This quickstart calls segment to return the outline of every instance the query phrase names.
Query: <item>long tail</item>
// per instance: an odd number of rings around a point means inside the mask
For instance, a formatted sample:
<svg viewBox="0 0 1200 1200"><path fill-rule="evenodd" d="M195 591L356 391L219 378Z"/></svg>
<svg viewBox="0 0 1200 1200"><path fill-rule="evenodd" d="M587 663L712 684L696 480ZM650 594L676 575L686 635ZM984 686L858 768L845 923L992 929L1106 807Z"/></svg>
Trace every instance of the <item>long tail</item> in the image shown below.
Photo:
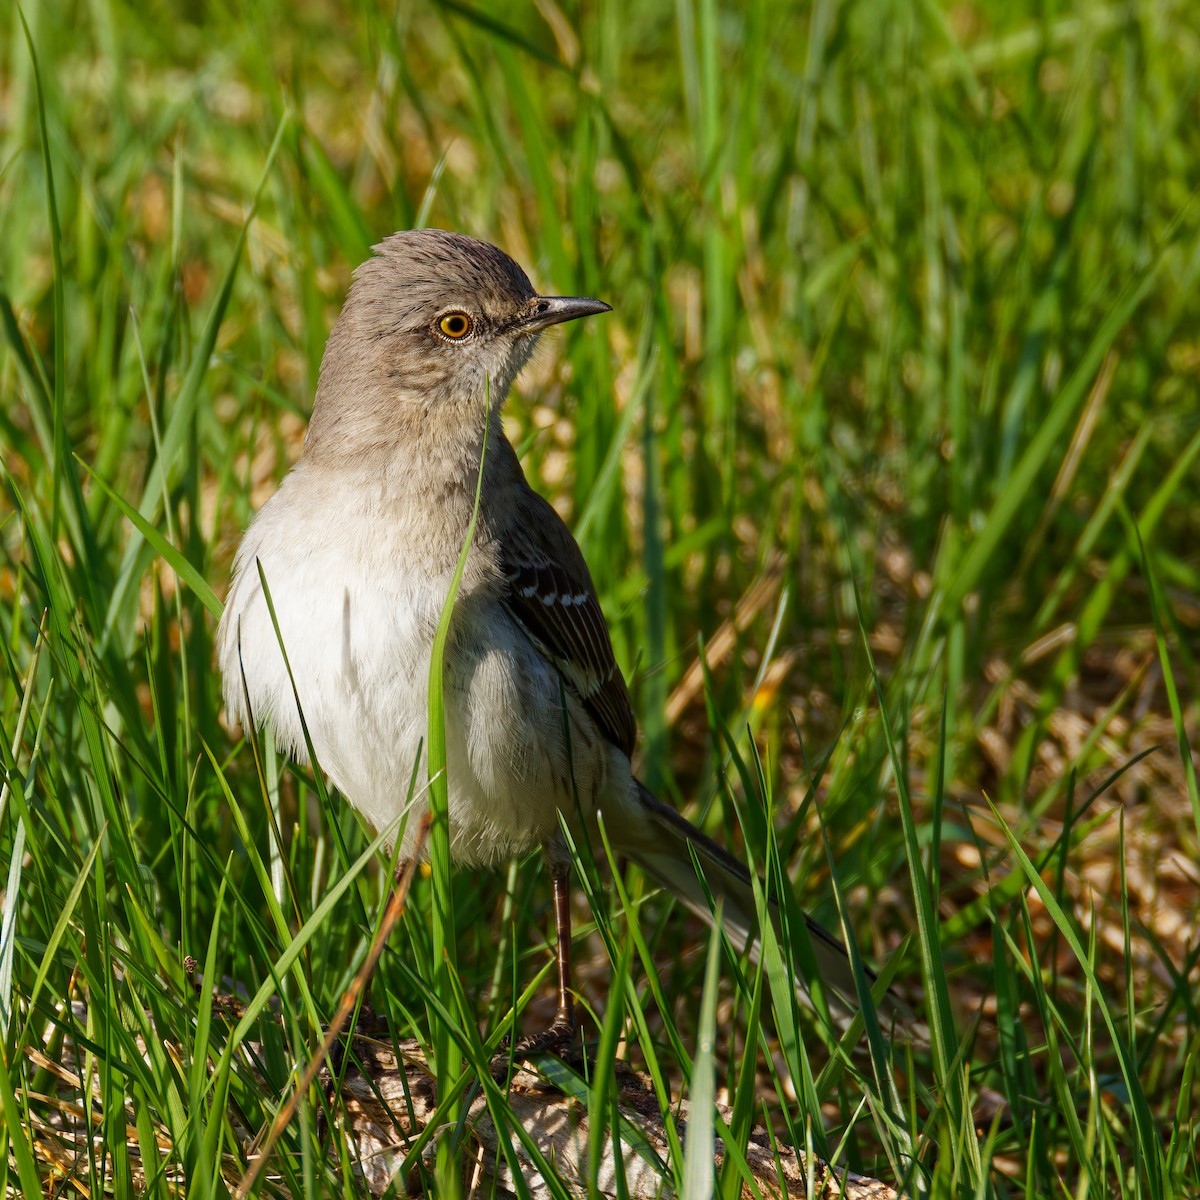
<svg viewBox="0 0 1200 1200"><path fill-rule="evenodd" d="M750 873L743 865L637 781L638 820L622 823L623 829L609 831L616 841L615 849L630 858L704 920L712 922L709 899L697 875L688 845L694 850L713 898L723 900L722 926L735 947L757 960L760 949L757 913ZM832 1017L844 1027L859 1008L851 963L842 942L805 914L814 960ZM804 978L796 978L797 996L806 1004L812 1005L809 984ZM881 1009L898 1016L902 1007L888 995L881 1003ZM775 924L779 930L778 910L771 900ZM868 970L868 983L875 978Z"/></svg>

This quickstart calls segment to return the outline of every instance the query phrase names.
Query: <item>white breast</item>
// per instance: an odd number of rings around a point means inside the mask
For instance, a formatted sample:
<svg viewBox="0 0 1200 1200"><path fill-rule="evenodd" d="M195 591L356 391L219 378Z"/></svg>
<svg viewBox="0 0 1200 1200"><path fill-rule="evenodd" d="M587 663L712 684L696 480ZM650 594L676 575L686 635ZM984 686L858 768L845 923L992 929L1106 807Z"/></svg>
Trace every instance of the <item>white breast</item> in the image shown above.
<svg viewBox="0 0 1200 1200"><path fill-rule="evenodd" d="M255 722L272 726L279 748L304 762L305 744L296 694L321 768L376 829L386 828L403 811L415 771L415 799L405 838L409 844L425 799L429 661L436 628L450 584L450 572L433 573L419 552L421 530L403 526L377 502L369 508L311 502L302 473L293 472L256 517L241 547L217 641L227 706L248 727L242 696L243 669ZM558 807L574 807L576 792L587 805L605 775L607 754L587 754L586 717L569 701L574 780L568 767L560 681L486 587L468 582L459 595L445 667L447 751L453 849L459 862L488 863L525 852L556 835ZM280 628L276 636L259 577L260 562ZM280 639L290 664L295 692L280 647Z"/></svg>

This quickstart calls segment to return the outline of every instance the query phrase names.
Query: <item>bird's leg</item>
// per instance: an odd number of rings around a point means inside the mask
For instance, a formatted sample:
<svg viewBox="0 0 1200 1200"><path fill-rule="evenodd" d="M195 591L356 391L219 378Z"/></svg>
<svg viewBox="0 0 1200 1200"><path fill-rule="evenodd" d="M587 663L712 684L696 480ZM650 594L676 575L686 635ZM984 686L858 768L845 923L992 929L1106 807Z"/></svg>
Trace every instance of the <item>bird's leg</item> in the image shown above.
<svg viewBox="0 0 1200 1200"><path fill-rule="evenodd" d="M557 945L558 1009L549 1027L542 1032L520 1039L513 1048L513 1060L519 1062L545 1053L566 1059L571 1053L577 1028L575 1008L571 987L571 930L569 876L569 862L558 863L551 858L550 869L552 883ZM507 1055L500 1055L497 1061L507 1061Z"/></svg>
<svg viewBox="0 0 1200 1200"><path fill-rule="evenodd" d="M571 954L572 950L569 875L569 865L556 863L551 869L556 935L558 988L558 1008L550 1029L564 1037L568 1044L573 1041L576 1030L576 1019L571 986Z"/></svg>

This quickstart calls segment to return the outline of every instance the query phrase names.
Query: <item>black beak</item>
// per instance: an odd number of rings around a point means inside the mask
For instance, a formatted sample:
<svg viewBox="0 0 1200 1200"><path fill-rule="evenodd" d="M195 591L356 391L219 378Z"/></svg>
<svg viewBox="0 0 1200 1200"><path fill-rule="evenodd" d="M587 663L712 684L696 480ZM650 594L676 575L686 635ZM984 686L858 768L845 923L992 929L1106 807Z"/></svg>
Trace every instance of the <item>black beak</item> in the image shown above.
<svg viewBox="0 0 1200 1200"><path fill-rule="evenodd" d="M537 332L552 325L611 311L611 306L599 300L581 297L537 297L531 304L530 313L517 324L521 333Z"/></svg>

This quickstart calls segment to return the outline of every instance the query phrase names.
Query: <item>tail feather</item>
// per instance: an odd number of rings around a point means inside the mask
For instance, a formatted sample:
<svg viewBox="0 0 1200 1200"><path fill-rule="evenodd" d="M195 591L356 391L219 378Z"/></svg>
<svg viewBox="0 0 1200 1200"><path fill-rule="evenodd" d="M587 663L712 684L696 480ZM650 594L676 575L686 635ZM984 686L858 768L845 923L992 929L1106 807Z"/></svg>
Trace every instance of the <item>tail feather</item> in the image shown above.
<svg viewBox="0 0 1200 1200"><path fill-rule="evenodd" d="M751 876L745 866L635 780L638 791L639 822L623 822L615 848L632 860L704 920L712 922L709 898L698 876L688 846L694 850L713 898L722 901L722 927L735 947L757 961L760 950L757 913ZM840 1025L847 1025L859 1007L852 966L842 942L804 913L816 969L832 1016ZM812 1002L808 980L796 978L797 997L810 1006ZM880 1006L899 1015L899 1005L886 995ZM778 910L773 899L770 903L777 931L779 927ZM875 977L868 969L867 978L870 983Z"/></svg>

